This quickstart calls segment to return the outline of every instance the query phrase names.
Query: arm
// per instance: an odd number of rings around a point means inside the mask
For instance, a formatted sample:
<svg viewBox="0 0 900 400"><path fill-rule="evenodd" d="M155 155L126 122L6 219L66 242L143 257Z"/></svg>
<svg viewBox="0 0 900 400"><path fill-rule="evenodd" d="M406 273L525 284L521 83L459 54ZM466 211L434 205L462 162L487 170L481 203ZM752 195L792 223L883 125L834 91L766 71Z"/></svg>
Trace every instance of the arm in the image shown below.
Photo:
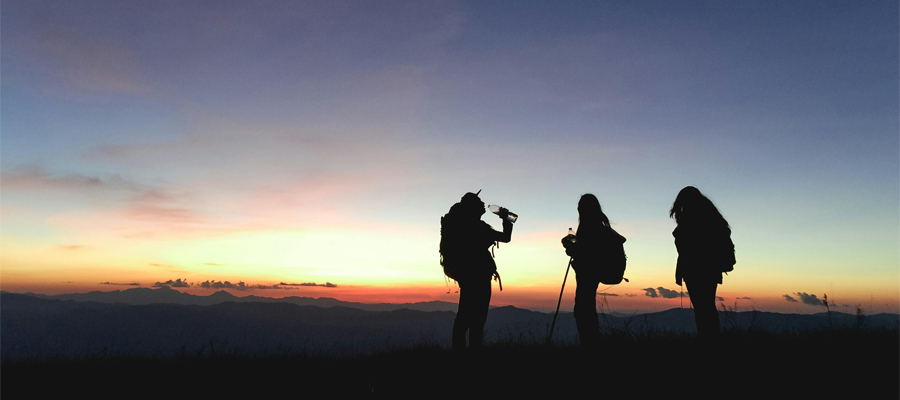
<svg viewBox="0 0 900 400"><path fill-rule="evenodd" d="M682 286L683 275L681 259L680 254L679 240L677 232L679 230L677 228L673 231L673 235L675 238L675 242L676 250L679 254L677 258L676 265L675 278L677 286Z"/></svg>
<svg viewBox="0 0 900 400"><path fill-rule="evenodd" d="M568 235L561 239L562 244L566 250L566 254L570 256L570 257L574 257L577 252L578 246L578 241L574 242L569 238L573 235Z"/></svg>
<svg viewBox="0 0 900 400"><path fill-rule="evenodd" d="M503 232L498 232L492 229L494 236L494 241L506 243L510 242L513 227L512 223L505 219L503 221Z"/></svg>
<svg viewBox="0 0 900 400"><path fill-rule="evenodd" d="M507 208L501 208L498 216L501 218L503 227L503 233L492 230L494 234L493 241L506 243L510 242L511 238L512 230L513 226L512 222L507 220L508 212Z"/></svg>

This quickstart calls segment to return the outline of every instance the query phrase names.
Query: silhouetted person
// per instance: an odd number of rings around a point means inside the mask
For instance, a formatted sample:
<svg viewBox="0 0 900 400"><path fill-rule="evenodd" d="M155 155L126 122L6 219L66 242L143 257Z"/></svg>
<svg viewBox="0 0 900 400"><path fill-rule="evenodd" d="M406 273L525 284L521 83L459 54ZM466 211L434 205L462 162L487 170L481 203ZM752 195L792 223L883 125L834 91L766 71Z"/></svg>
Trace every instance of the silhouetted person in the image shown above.
<svg viewBox="0 0 900 400"><path fill-rule="evenodd" d="M585 345L596 345L599 340L599 324L596 306L596 295L600 280L600 270L606 260L605 253L611 251L627 240L611 228L608 218L603 212L597 198L591 194L584 194L578 202L579 222L578 228L574 238L570 235L563 238L562 243L566 250L566 254L572 257L572 267L576 274L576 287L574 313L580 342Z"/></svg>
<svg viewBox="0 0 900 400"><path fill-rule="evenodd" d="M466 336L468 332L468 346L475 350L482 346L484 325L486 321L491 295L491 279L495 276L499 277L493 257L489 249L496 242L510 242L513 224L507 220L508 210L501 208L499 215L503 222L503 232L496 231L488 224L480 219L485 212L485 205L475 193L465 193L460 202L452 206L449 212L442 220L442 263L448 276L456 280L460 289L459 306L452 333L452 347L454 352L461 353L466 349Z"/></svg>
<svg viewBox="0 0 900 400"><path fill-rule="evenodd" d="M670 211L670 217L675 219L677 226L673 233L678 254L676 273L676 283L681 286L683 280L687 287L694 310L698 336L705 339L717 339L720 333L719 316L716 307L716 295L717 285L722 283L722 273L731 271L735 262L733 242L730 237L731 231L729 225L712 202L695 187L689 186L680 191Z"/></svg>

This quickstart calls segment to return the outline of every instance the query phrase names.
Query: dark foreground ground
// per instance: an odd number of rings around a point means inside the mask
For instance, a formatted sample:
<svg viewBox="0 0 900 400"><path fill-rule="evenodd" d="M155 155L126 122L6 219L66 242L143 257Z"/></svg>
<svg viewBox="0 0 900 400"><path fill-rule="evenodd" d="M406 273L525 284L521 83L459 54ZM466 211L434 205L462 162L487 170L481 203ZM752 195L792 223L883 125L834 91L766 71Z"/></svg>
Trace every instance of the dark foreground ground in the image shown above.
<svg viewBox="0 0 900 400"><path fill-rule="evenodd" d="M706 345L687 335L656 334L652 337L608 336L600 349L586 349L574 346L495 344L479 353L456 357L447 349L432 347L401 349L376 355L356 357L307 356L300 354L245 355L239 350L208 349L201 353L162 358L119 357L102 354L81 359L4 361L0 367L0 385L2 398L29 398L83 394L96 398L119 398L136 395L184 398L199 396L266 396L315 398L330 397L401 397L444 398L477 395L532 398L577 395L598 398L612 396L675 398L747 397L784 398L803 396L870 398L900 398L900 337L896 330L834 330L792 334L726 333L719 344Z"/></svg>

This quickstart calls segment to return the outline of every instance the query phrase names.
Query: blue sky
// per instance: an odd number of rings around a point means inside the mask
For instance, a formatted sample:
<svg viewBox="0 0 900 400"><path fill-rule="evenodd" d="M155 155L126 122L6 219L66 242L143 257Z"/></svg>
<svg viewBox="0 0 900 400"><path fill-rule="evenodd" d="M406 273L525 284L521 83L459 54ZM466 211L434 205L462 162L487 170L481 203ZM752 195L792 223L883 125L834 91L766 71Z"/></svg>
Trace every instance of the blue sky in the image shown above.
<svg viewBox="0 0 900 400"><path fill-rule="evenodd" d="M513 241L504 251L511 282L531 287L555 286L556 271L544 266L565 258L552 236L576 224L575 204L582 193L596 193L617 229L629 236L630 268L650 287L669 285L675 258L667 210L680 188L693 184L713 199L734 228L740 274L722 287L773 298L792 291L815 292L838 289L858 298L899 296L900 146L898 139L898 10L896 2L567 2L563 4L508 2L53 2L5 1L2 12L2 104L3 236L5 281L40 287L49 275L75 275L87 264L77 263L29 275L29 264L55 264L37 259L36 248L80 244L96 250L97 276L171 279L146 266L163 257L193 279L279 279L280 274L329 280L329 270L290 268L304 262L279 259L281 270L238 265L224 272L181 265L194 241L229 239L235 243L291 243L272 232L333 231L362 241L396 231L396 252L429 247L401 257L386 250L372 261L398 282L428 282L434 261L438 217L465 192L483 189L485 202L503 204L521 215ZM127 267L102 260L115 254L102 244L132 251ZM355 260L337 261L338 278L353 276Z"/></svg>

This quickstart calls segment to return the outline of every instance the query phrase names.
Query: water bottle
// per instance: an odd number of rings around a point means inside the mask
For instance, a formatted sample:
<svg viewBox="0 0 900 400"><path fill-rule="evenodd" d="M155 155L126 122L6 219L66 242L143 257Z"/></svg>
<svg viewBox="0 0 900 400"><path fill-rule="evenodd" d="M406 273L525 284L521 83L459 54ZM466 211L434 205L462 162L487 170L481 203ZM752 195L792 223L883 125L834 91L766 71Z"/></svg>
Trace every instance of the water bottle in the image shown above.
<svg viewBox="0 0 900 400"><path fill-rule="evenodd" d="M497 205L489 205L488 208L491 212L495 214L499 214L500 212L501 207ZM517 220L517 214L508 211L508 215L506 219L510 222L513 223Z"/></svg>
<svg viewBox="0 0 900 400"><path fill-rule="evenodd" d="M576 232L571 228L569 228L568 233L567 240L571 243L575 243L576 241Z"/></svg>

